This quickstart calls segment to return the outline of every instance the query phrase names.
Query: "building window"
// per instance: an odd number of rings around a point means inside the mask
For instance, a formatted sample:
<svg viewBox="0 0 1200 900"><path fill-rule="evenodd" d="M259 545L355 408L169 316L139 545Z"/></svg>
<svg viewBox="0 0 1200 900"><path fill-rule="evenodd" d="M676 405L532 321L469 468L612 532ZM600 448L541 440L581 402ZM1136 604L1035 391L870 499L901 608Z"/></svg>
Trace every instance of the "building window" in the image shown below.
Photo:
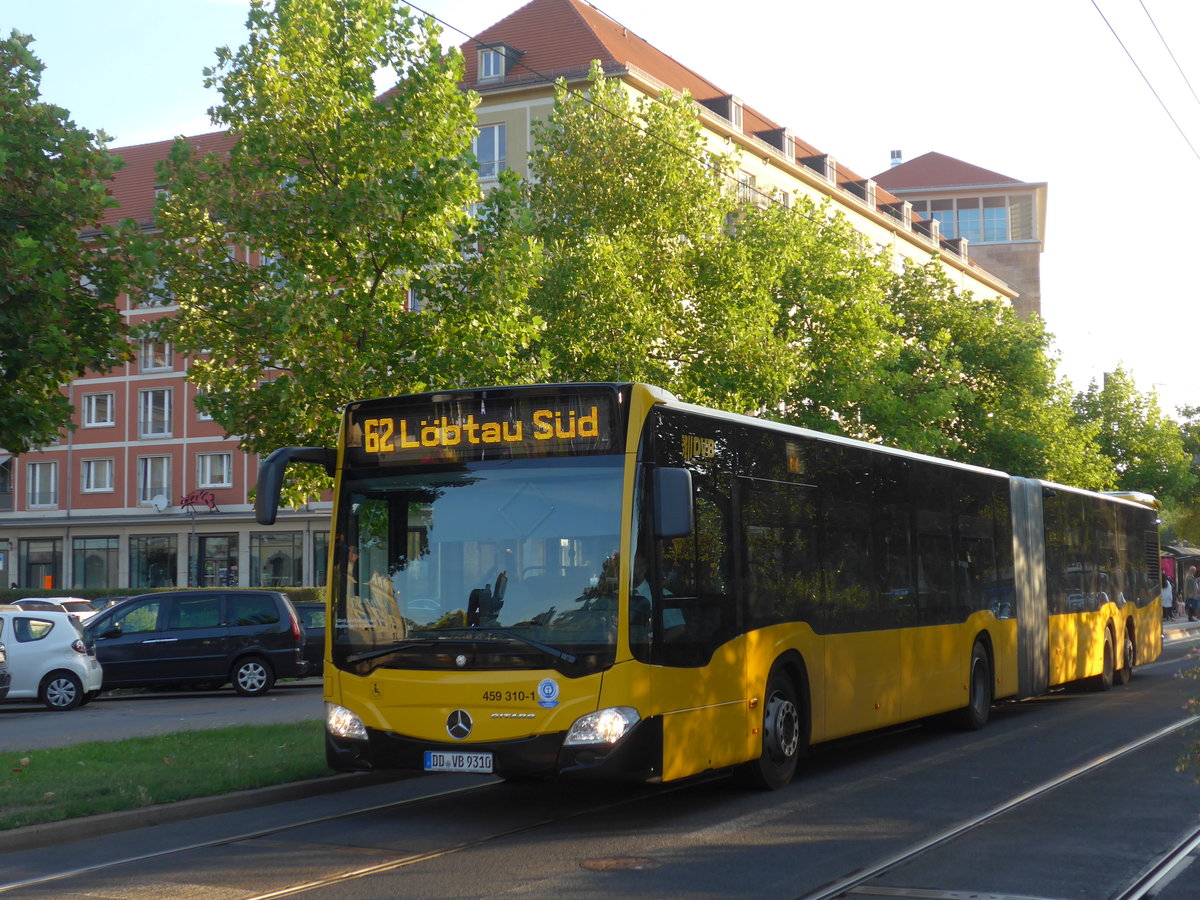
<svg viewBox="0 0 1200 900"><path fill-rule="evenodd" d="M20 539L19 544L19 556L20 582L23 587L43 589L62 588L63 545L61 537L48 539Z"/></svg>
<svg viewBox="0 0 1200 900"><path fill-rule="evenodd" d="M479 51L478 81L482 82L502 80L506 74L506 55L501 49L485 48Z"/></svg>
<svg viewBox="0 0 1200 900"><path fill-rule="evenodd" d="M939 199L913 201L912 206L914 212L924 219L936 219L939 223L941 236L950 239L963 236L973 243L998 243L1033 239L1031 197L1013 196L991 196L979 198Z"/></svg>
<svg viewBox="0 0 1200 900"><path fill-rule="evenodd" d="M72 586L76 588L114 588L118 586L118 559L119 539L115 537L88 537L73 539Z"/></svg>
<svg viewBox="0 0 1200 900"><path fill-rule="evenodd" d="M153 278L149 289L138 297L136 305L140 308L160 307L172 305L175 300L174 294L169 290L166 276L162 274L157 274Z"/></svg>
<svg viewBox="0 0 1200 900"><path fill-rule="evenodd" d="M154 502L155 498L161 496L169 502L171 494L171 456L147 456L138 458L138 503L143 504L150 504Z"/></svg>
<svg viewBox="0 0 1200 900"><path fill-rule="evenodd" d="M941 236L948 239L956 237L957 233L955 225L954 206L954 200L931 200L929 217L939 222L939 232Z"/></svg>
<svg viewBox="0 0 1200 900"><path fill-rule="evenodd" d="M84 415L83 426L88 427L111 426L115 424L115 412L114 393L110 392L105 393L84 394Z"/></svg>
<svg viewBox="0 0 1200 900"><path fill-rule="evenodd" d="M209 413L202 411L198 408L195 409L197 421L213 421L213 416ZM206 395L206 391L198 390L193 401L193 406L195 406L197 400Z"/></svg>
<svg viewBox="0 0 1200 900"><path fill-rule="evenodd" d="M148 339L141 342L139 361L140 372L164 371L172 369L172 354L170 342L160 342Z"/></svg>
<svg viewBox="0 0 1200 900"><path fill-rule="evenodd" d="M139 433L141 438L164 437L171 437L171 388L162 388L140 391Z"/></svg>
<svg viewBox="0 0 1200 900"><path fill-rule="evenodd" d="M1003 242L1009 240L1008 227L1008 211L1005 197L983 197L983 225L982 242Z"/></svg>
<svg viewBox="0 0 1200 900"><path fill-rule="evenodd" d="M260 587L299 586L302 582L302 532L264 532L250 534L250 585Z"/></svg>
<svg viewBox="0 0 1200 900"><path fill-rule="evenodd" d="M219 488L232 486L232 454L228 452L221 453L206 453L197 455L197 486L201 488Z"/></svg>
<svg viewBox="0 0 1200 900"><path fill-rule="evenodd" d="M13 510L13 482L12 478L13 466L12 456L4 456L0 461L0 510L5 512ZM4 545L0 545L1 550Z"/></svg>
<svg viewBox="0 0 1200 900"><path fill-rule="evenodd" d="M474 142L473 151L476 158L479 176L483 180L496 179L501 171L506 170L506 124L480 125Z"/></svg>
<svg viewBox="0 0 1200 900"><path fill-rule="evenodd" d="M27 507L32 508L52 508L57 506L57 462L36 462L28 464L28 492Z"/></svg>
<svg viewBox="0 0 1200 900"><path fill-rule="evenodd" d="M239 585L238 561L238 534L228 535L202 535L197 538L197 547L198 585L206 587Z"/></svg>
<svg viewBox="0 0 1200 900"><path fill-rule="evenodd" d="M964 198L957 201L957 237L965 238L971 242L981 242L982 224L979 198Z"/></svg>
<svg viewBox="0 0 1200 900"><path fill-rule="evenodd" d="M156 535L154 536L131 536L129 540L129 554L130 562L129 587L134 588L147 588L172 587L176 585L177 561L177 540L175 535Z"/></svg>
<svg viewBox="0 0 1200 900"><path fill-rule="evenodd" d="M82 460L81 483L81 490L86 493L109 492L114 490L114 461L111 457L101 459L86 459Z"/></svg>

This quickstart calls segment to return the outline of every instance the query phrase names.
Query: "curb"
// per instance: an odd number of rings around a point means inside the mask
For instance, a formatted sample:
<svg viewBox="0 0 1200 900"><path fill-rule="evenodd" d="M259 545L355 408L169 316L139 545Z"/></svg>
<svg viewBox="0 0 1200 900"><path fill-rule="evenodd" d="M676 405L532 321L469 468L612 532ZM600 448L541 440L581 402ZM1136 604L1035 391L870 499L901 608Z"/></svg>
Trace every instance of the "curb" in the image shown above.
<svg viewBox="0 0 1200 900"><path fill-rule="evenodd" d="M173 823L194 818L319 796L325 794L384 784L413 777L411 772L365 772L336 774L303 781L149 806L141 808L81 817L0 831L0 852L6 853L47 847L100 835L146 827Z"/></svg>

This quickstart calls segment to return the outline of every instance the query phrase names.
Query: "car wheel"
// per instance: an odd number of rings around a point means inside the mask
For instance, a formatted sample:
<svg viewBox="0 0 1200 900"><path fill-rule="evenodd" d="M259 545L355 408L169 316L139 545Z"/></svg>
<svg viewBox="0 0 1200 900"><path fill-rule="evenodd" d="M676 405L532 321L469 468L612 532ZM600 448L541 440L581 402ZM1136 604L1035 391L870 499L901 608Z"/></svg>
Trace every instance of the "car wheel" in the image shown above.
<svg viewBox="0 0 1200 900"><path fill-rule="evenodd" d="M84 695L81 680L71 672L59 671L50 674L43 679L39 689L39 699L47 708L57 711L63 711L75 708L82 704Z"/></svg>
<svg viewBox="0 0 1200 900"><path fill-rule="evenodd" d="M237 693L247 696L254 696L265 694L273 686L275 678L274 673L269 664L262 657L253 656L240 659L235 666L231 680Z"/></svg>

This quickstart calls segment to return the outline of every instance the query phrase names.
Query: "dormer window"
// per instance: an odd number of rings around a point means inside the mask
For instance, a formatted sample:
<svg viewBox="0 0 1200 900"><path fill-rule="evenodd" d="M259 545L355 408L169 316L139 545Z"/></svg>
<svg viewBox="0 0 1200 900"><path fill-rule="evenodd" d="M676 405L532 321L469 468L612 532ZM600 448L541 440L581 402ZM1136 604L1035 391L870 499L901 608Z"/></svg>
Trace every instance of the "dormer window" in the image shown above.
<svg viewBox="0 0 1200 900"><path fill-rule="evenodd" d="M478 83L502 81L507 76L511 63L519 57L520 52L506 44L498 43L480 47L478 53Z"/></svg>
<svg viewBox="0 0 1200 900"><path fill-rule="evenodd" d="M479 58L479 81L503 80L505 74L505 58L501 51L493 49L485 49L480 51Z"/></svg>

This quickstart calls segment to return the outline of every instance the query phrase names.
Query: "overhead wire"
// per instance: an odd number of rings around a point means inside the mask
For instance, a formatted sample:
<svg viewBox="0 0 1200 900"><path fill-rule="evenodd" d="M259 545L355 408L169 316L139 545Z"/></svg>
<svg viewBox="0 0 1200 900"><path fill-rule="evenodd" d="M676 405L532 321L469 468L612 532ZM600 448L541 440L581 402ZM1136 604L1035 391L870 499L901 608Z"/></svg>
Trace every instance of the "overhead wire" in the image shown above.
<svg viewBox="0 0 1200 900"><path fill-rule="evenodd" d="M1184 82L1187 86L1194 99L1200 104L1200 99L1183 69L1158 26L1154 18L1145 4L1144 0L1138 0L1141 6L1146 15Z"/></svg>
<svg viewBox="0 0 1200 900"><path fill-rule="evenodd" d="M1135 58L1115 28L1101 9L1096 0L1090 1L1129 59L1184 141L1199 161L1200 153L1193 144L1173 114Z"/></svg>

